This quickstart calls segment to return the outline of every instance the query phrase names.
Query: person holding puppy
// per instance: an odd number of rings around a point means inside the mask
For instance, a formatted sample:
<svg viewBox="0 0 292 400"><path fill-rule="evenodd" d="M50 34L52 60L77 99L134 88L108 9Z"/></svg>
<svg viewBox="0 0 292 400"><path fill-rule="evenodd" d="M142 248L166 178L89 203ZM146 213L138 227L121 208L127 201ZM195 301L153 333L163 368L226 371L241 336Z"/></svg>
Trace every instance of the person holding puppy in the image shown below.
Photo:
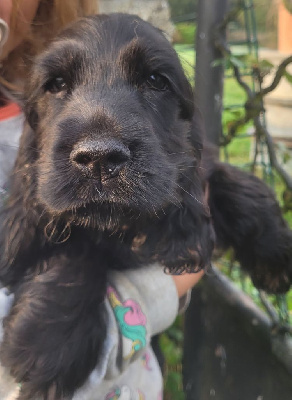
<svg viewBox="0 0 292 400"><path fill-rule="evenodd" d="M118 399L123 400L162 399L163 386L161 373L156 359L150 345L150 337L161 332L171 325L180 309L186 302L185 296L189 289L197 283L203 273L172 276L165 274L161 265L152 265L137 271L115 272L111 274L108 286L106 301L107 319L107 335L102 352L102 358L85 383L74 395L73 400L105 400ZM22 130L23 116L14 101L23 90L23 84L30 69L31 58L45 48L47 42L65 25L78 17L94 12L96 2L64 0L46 1L15 1L3 0L0 6L0 15L2 26L2 41L6 40L1 49L1 70L0 149L0 193L4 202L7 189L8 176L16 155L19 138ZM17 399L21 391L21 382L15 382L9 372L0 367L0 396L2 400ZM4 319L13 301L13 293L9 293L7 287L0 290L0 318ZM9 34L4 34L7 27L11 28ZM2 338L2 332L0 328L0 341ZM26 63L22 62L27 56Z"/></svg>

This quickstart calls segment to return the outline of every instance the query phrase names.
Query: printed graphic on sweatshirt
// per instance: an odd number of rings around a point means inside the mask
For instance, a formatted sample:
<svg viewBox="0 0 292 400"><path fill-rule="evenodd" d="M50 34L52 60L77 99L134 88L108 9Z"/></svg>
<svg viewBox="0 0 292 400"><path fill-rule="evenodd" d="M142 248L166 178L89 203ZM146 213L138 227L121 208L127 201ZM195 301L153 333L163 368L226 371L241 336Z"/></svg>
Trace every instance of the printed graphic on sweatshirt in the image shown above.
<svg viewBox="0 0 292 400"><path fill-rule="evenodd" d="M116 291L110 286L107 291L107 295L114 312L115 316L117 320L123 337L123 355L124 359L128 359L132 357L134 353L142 349L146 346L146 318L144 314L141 309L140 305L132 299L128 299L123 302L122 303Z"/></svg>
<svg viewBox="0 0 292 400"><path fill-rule="evenodd" d="M132 393L129 387L125 385L120 388L118 388L114 390L107 394L105 400L145 400L145 396L143 395L141 391L138 390L133 396Z"/></svg>

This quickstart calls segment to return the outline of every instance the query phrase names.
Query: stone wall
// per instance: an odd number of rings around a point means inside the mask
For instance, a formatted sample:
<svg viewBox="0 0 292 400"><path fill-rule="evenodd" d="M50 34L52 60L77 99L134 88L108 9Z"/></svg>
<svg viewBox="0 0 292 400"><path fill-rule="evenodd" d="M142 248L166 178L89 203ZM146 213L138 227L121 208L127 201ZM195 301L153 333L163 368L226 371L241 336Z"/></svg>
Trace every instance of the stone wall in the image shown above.
<svg viewBox="0 0 292 400"><path fill-rule="evenodd" d="M167 0L99 0L99 9L101 13L119 12L135 14L139 16L143 19L149 22L155 26L163 30L171 40L174 32L174 26L170 20L170 12L169 5Z"/></svg>

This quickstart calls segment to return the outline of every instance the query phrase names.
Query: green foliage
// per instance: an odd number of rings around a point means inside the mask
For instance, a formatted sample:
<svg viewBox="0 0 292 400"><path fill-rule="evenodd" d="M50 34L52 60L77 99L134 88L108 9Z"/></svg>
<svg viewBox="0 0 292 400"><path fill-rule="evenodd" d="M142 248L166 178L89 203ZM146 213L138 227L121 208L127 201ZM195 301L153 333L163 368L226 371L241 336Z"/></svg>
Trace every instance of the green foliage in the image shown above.
<svg viewBox="0 0 292 400"><path fill-rule="evenodd" d="M249 169L248 164L250 161L250 155L252 147L253 139L252 137L243 136L233 141L224 148L220 148L220 156L221 160L225 161L232 164L237 165L245 169Z"/></svg>
<svg viewBox="0 0 292 400"><path fill-rule="evenodd" d="M223 58L215 60L212 64L213 67L219 66L223 65L225 70L231 69L234 66L240 68L245 68L246 64L242 61L240 56L235 56L231 54Z"/></svg>
<svg viewBox="0 0 292 400"><path fill-rule="evenodd" d="M195 58L196 56L194 48L189 46L190 45L182 44L175 44L174 47L180 59L182 65L184 69L185 73L192 85L194 84L194 70Z"/></svg>
<svg viewBox="0 0 292 400"><path fill-rule="evenodd" d="M285 71L284 76L289 83L292 84L292 75L287 71Z"/></svg>
<svg viewBox="0 0 292 400"><path fill-rule="evenodd" d="M285 5L286 9L291 13L292 13L292 0L282 0L284 5Z"/></svg>
<svg viewBox="0 0 292 400"><path fill-rule="evenodd" d="M290 162L292 159L292 154L291 152L284 143L280 142L278 142L277 145L277 150L278 156L282 164L286 164Z"/></svg>
<svg viewBox="0 0 292 400"><path fill-rule="evenodd" d="M241 88L232 76L231 69L227 69L225 74L229 77L224 80L224 93L223 97L224 111L222 116L223 132L226 132L230 124L236 119L241 118L244 114L244 104L247 99L245 91ZM225 150L221 149L221 157L228 153L228 162L248 169L251 162L251 154L253 150L254 140L250 137L243 137L251 128L251 123L240 128L238 138L230 143ZM273 64L266 60L259 61L251 56L246 54L246 50L241 47L240 49L235 48L228 60L229 66L236 65L240 68L244 68L250 66L261 71L261 76L268 74L274 68ZM274 188L278 199L283 208L284 213L284 217L292 228L291 194L286 191L281 179L275 174L273 178L274 182ZM178 44L175 47L186 73L192 84L194 81L194 72L195 50L188 45ZM291 163L291 154L284 145L278 143L278 149L277 153L282 163ZM248 76L243 78L248 85L252 88L252 77ZM292 84L292 75L286 71L285 76L288 81ZM259 177L263 178L262 172L259 171L263 168L257 168L256 172ZM283 196L286 201L284 205Z"/></svg>
<svg viewBox="0 0 292 400"><path fill-rule="evenodd" d="M166 368L164 376L165 376L165 394L164 396L165 400L184 400L185 398L183 391L182 378L182 364L183 342L183 316L181 315L177 317L177 318L174 324L164 333L160 337L160 344L165 358Z"/></svg>
<svg viewBox="0 0 292 400"><path fill-rule="evenodd" d="M275 2L264 0L253 0L255 14L255 18L257 26L258 32L264 32L270 30L276 33L277 23L277 17L276 12L277 8L277 2ZM238 21L242 28L244 28L244 13L242 12L239 16ZM238 0L232 0L231 3L236 4L238 3Z"/></svg>
<svg viewBox="0 0 292 400"><path fill-rule="evenodd" d="M191 22L182 22L176 24L176 34L174 40L176 43L180 43L187 44L194 46L195 41L196 29L196 24L195 24Z"/></svg>
<svg viewBox="0 0 292 400"><path fill-rule="evenodd" d="M227 73L229 77L224 80L224 89L223 98L224 110L228 111L233 107L238 106L236 107L241 107L243 110L243 106L247 98L245 91L238 85L234 77L230 75L227 70ZM251 82L251 78L246 76L245 80L248 84L249 83Z"/></svg>

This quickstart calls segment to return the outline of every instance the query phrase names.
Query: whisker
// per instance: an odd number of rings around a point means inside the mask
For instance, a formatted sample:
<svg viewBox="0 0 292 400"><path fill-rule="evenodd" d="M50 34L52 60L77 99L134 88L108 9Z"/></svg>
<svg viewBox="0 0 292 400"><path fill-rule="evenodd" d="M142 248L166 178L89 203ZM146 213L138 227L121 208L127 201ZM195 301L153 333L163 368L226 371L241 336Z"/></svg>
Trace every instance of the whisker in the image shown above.
<svg viewBox="0 0 292 400"><path fill-rule="evenodd" d="M187 191L187 190L177 183L176 182L176 186L177 186L181 189L187 194L191 197L197 202L203 206L205 205L200 201L193 195Z"/></svg>

